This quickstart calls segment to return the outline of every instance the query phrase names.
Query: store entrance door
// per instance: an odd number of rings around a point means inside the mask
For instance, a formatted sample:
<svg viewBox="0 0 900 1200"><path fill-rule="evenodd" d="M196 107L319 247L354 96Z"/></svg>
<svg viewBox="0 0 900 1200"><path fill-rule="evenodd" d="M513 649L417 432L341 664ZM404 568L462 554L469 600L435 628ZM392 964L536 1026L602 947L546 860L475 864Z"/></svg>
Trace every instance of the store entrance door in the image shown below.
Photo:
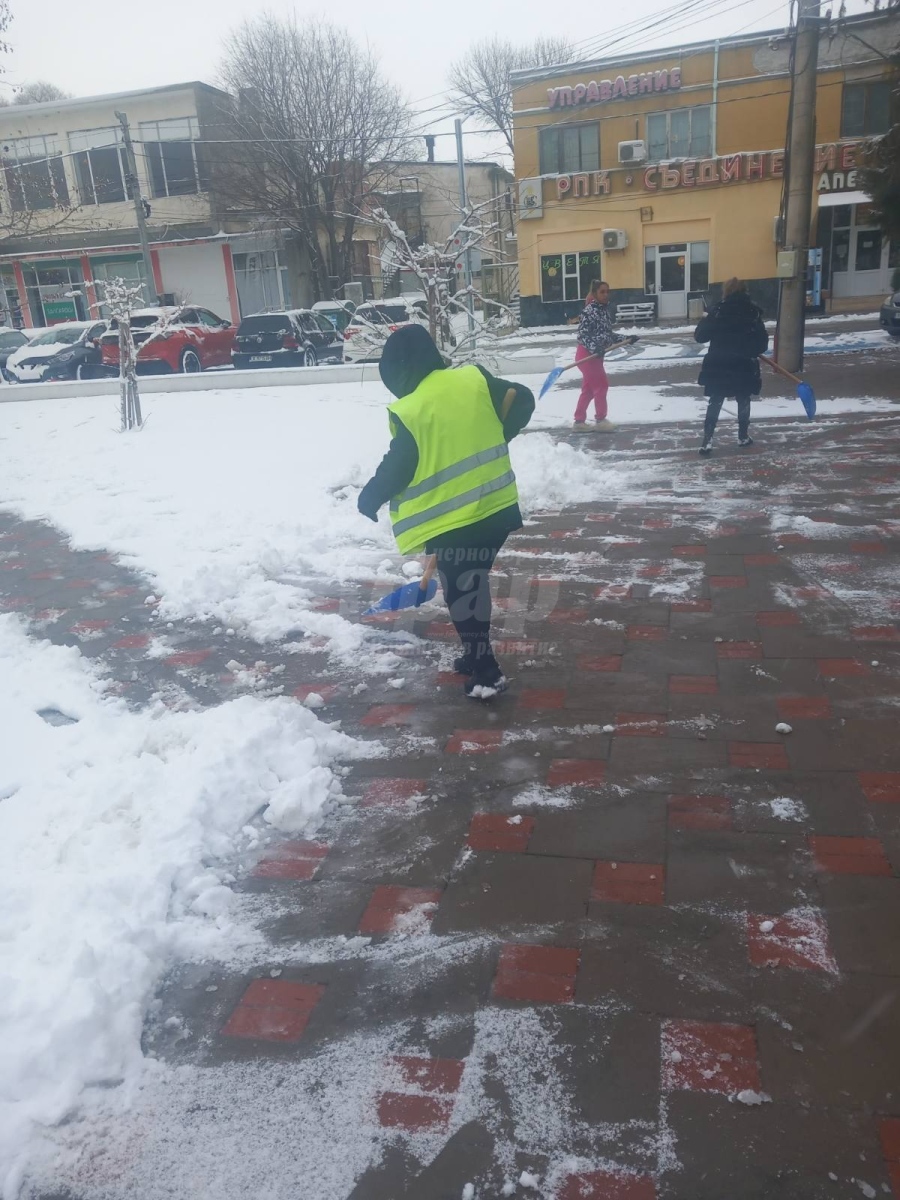
<svg viewBox="0 0 900 1200"><path fill-rule="evenodd" d="M890 246L878 227L871 224L869 205L854 204L835 208L832 241L832 290L835 298L879 296L889 290L889 268Z"/></svg>
<svg viewBox="0 0 900 1200"><path fill-rule="evenodd" d="M687 244L670 244L658 246L658 315L660 319L671 319L687 317Z"/></svg>

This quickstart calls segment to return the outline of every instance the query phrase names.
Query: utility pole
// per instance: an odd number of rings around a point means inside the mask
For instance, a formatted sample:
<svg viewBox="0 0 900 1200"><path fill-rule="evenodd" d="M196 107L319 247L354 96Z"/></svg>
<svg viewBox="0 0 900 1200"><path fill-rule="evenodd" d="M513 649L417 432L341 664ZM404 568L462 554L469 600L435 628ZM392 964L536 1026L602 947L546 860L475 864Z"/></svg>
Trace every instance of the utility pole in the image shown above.
<svg viewBox="0 0 900 1200"><path fill-rule="evenodd" d="M146 225L146 216L145 203L140 191L133 145L127 115L122 112L115 112L115 116L122 128L127 171L127 180L134 203L137 226L141 245L146 283L152 297L156 294L153 268L149 240Z"/></svg>
<svg viewBox="0 0 900 1200"><path fill-rule="evenodd" d="M788 370L796 372L802 370L806 298L806 280L812 208L816 130L815 124L820 8L820 0L799 0L793 65L786 168L787 186L784 239L785 250L793 257L779 262L779 272L782 282L776 337L778 363Z"/></svg>
<svg viewBox="0 0 900 1200"><path fill-rule="evenodd" d="M468 207L463 146L462 119L456 119L454 123L457 149L459 182L459 194L461 211L464 217ZM474 303L470 290L466 298L466 304L469 334L473 334L475 330ZM463 258L465 283L468 290L472 288L472 277L470 250L466 248Z"/></svg>

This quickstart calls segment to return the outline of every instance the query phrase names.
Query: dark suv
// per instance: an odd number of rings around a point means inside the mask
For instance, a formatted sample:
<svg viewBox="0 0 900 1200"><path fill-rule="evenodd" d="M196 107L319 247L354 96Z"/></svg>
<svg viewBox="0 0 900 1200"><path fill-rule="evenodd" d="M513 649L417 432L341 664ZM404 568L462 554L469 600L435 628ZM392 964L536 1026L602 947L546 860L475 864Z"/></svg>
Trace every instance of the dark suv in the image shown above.
<svg viewBox="0 0 900 1200"><path fill-rule="evenodd" d="M232 362L236 369L285 366L314 366L320 361L340 361L343 347L341 336L327 318L308 310L288 310L250 315L241 320L232 352Z"/></svg>

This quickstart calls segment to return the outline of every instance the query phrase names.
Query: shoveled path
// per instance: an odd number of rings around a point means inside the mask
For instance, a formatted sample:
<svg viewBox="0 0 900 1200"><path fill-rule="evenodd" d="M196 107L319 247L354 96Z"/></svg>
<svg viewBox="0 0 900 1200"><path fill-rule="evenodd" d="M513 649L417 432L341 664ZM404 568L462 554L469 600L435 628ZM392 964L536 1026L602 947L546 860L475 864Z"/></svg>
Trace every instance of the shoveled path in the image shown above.
<svg viewBox="0 0 900 1200"><path fill-rule="evenodd" d="M542 1195L547 1200L752 1200L900 1196L900 515L896 450L900 418L759 426L757 447L738 453L724 428L714 458L698 462L695 429L648 426L582 441L633 464L639 498L539 517L504 550L496 582L511 691L489 707L464 700L458 680L439 672L452 647L447 619L382 621L377 635L399 625L423 639L401 670L402 688L331 671L321 649L291 656L197 626L161 631L173 653L150 660L144 654L155 623L142 585L104 557L73 554L48 530L0 516L2 606L37 616L42 631L99 655L136 704L155 691L173 703L216 703L238 687L230 661L258 662L257 672L302 697L315 690L348 732L388 744L391 754L354 767L343 788L358 804L306 842L269 842L260 858L235 863L236 888L271 940L271 959L246 970L191 966L173 972L146 1027L147 1053L193 1070L198 1101L165 1145L203 1160L204 1139L232 1119L225 1096L211 1098L201 1080L243 1065L282 1090L291 1132L279 1146L286 1180L299 1163L321 1200L432 1200ZM52 1192L69 1198L182 1195L147 1117L125 1156ZM240 1171L276 1110L248 1108L228 1180L207 1188L195 1177L191 1196L246 1194ZM346 1171L303 1159L315 1138L308 1107L314 1097ZM335 593L329 603L350 608L359 598ZM290 1080L316 1078L294 1099Z"/></svg>

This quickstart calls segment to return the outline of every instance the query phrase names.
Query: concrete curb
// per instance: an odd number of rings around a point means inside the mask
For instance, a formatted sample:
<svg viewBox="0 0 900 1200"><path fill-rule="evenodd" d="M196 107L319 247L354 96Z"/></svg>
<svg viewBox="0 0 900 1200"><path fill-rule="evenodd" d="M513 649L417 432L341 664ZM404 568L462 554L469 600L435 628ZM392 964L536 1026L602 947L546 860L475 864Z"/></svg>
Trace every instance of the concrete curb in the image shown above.
<svg viewBox="0 0 900 1200"><path fill-rule="evenodd" d="M142 376L139 381L141 393L214 391L240 388L327 385L350 383L374 382L379 380L378 363L327 365L310 368L286 368L213 371L187 375L175 374ZM94 380L15 384L0 384L0 403L5 403L62 398L108 396L118 395L119 383L117 378ZM556 356L548 354L496 359L496 370L500 375L547 374L556 364Z"/></svg>

